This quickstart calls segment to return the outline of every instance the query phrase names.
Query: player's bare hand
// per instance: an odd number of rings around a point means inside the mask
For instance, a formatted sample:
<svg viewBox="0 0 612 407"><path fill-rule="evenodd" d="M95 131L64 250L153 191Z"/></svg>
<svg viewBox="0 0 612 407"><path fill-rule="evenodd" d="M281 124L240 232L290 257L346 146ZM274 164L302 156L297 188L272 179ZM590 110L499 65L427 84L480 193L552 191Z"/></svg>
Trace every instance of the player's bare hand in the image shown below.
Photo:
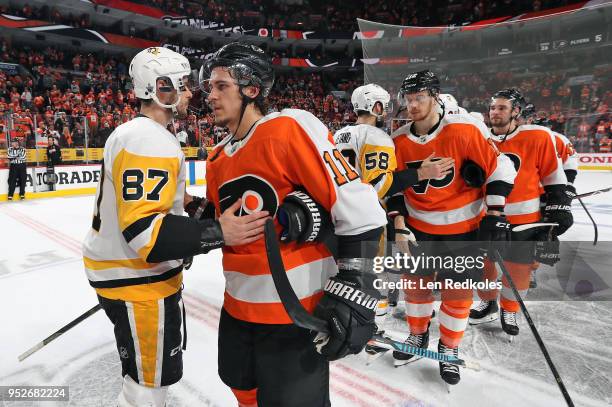
<svg viewBox="0 0 612 407"><path fill-rule="evenodd" d="M434 158L435 153L434 151L431 155L424 160L418 170L419 181L427 179L440 179L449 174L455 163L454 159L450 157L442 158Z"/></svg>
<svg viewBox="0 0 612 407"><path fill-rule="evenodd" d="M234 246L247 244L257 240L263 237L264 227L265 222L269 215L268 211L262 211L243 216L235 216L234 213L240 209L243 201L239 198L235 203L225 210L219 218L224 239L226 246Z"/></svg>
<svg viewBox="0 0 612 407"><path fill-rule="evenodd" d="M410 245L419 246L413 233L405 224L404 218L402 216L398 216L394 218L395 238L395 244L397 245L397 249L402 253L404 253L411 256Z"/></svg>

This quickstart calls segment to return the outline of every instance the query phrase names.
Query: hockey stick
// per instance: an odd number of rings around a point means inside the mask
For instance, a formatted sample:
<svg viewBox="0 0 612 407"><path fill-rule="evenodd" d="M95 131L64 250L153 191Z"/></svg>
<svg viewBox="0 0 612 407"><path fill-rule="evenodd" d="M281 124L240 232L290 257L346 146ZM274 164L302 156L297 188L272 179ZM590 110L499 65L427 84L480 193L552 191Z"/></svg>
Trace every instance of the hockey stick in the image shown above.
<svg viewBox="0 0 612 407"><path fill-rule="evenodd" d="M273 220L267 219L264 229L264 236L268 263L274 284L284 308L287 313L295 325L302 328L318 332L329 334L330 330L327 321L321 319L307 312L300 302L287 277L286 271L283 264L278 241L278 237L274 228ZM425 349L413 347L403 343L392 340L381 335L374 335L370 342L373 345L438 361L443 361L461 366L478 370L480 366L473 362L469 362L447 355Z"/></svg>
<svg viewBox="0 0 612 407"><path fill-rule="evenodd" d="M100 303L98 304L86 312L58 330L22 354L17 357L20 362L39 350L52 341L72 328L101 309Z"/></svg>
<svg viewBox="0 0 612 407"><path fill-rule="evenodd" d="M518 290L510 274L503 263L503 261L499 251L493 249L493 260L502 273L506 278L514 294L516 299L519 303L520 307L537 342L553 375L566 402L569 407L574 407L574 404L551 358L537 329L534 324L532 319Z"/></svg>
<svg viewBox="0 0 612 407"><path fill-rule="evenodd" d="M402 353L418 356L425 358L444 362L478 371L480 370L480 366L477 362L469 361L426 349L417 347L411 346L403 342L400 342L379 334L374 334L372 338L369 342L370 345L395 351Z"/></svg>
<svg viewBox="0 0 612 407"><path fill-rule="evenodd" d="M294 324L302 328L328 334L330 331L327 321L316 317L308 313L299 300L288 279L281 255L278 239L272 219L268 219L265 224L264 230L266 251L267 255L268 263L274 284L284 308Z"/></svg>
<svg viewBox="0 0 612 407"><path fill-rule="evenodd" d="M579 199L595 195L607 192L611 190L612 190L612 187L607 187L609 188L606 188L589 192L581 194L579 194L573 197L573 199L575 198Z"/></svg>
<svg viewBox="0 0 612 407"><path fill-rule="evenodd" d="M594 229L594 238L593 245L596 245L598 240L598 228L596 223L588 210L579 195L577 195L573 198L576 198L579 202L583 208L585 212L591 221L593 225Z"/></svg>

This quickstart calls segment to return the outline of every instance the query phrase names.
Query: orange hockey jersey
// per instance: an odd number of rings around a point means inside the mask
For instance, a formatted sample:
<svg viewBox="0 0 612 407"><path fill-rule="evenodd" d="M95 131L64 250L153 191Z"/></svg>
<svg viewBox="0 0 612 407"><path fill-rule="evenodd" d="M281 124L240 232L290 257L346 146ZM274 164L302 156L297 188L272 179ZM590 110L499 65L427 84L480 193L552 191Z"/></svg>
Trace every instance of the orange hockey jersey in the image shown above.
<svg viewBox="0 0 612 407"><path fill-rule="evenodd" d="M508 197L504 211L510 224L522 224L536 222L541 219L540 202L541 188L551 185L561 184L565 185L567 181L555 145L555 137L551 131L545 127L533 125L522 125L508 135L491 135L500 151L511 159L517 172L514 189Z"/></svg>
<svg viewBox="0 0 612 407"><path fill-rule="evenodd" d="M261 119L245 138L233 143L223 143L210 155L214 158L219 149L223 149L216 158L207 162L206 176L208 197L216 206L217 214L221 213L238 199L242 198L241 213L248 214L258 210L266 210L273 216L287 194L298 189L303 190L330 212L336 235L356 235L386 225L386 216L378 201L376 192L371 185L361 182L358 175L334 146L331 133L316 117L304 110L286 109L268 115ZM223 307L235 318L256 323L282 324L291 323L278 296L268 267L264 241L261 239L250 244L223 248L223 266L226 282ZM313 311L322 294L322 289L327 279L337 272L336 262L322 243L290 244L281 245L282 258L290 281L299 299L308 311Z"/></svg>
<svg viewBox="0 0 612 407"><path fill-rule="evenodd" d="M428 233L441 235L466 233L476 229L485 209L485 194L481 188L469 187L460 175L460 169L467 160L472 160L484 170L486 178L486 205L503 207L511 189L516 173L509 159L499 153L488 136L488 131L482 122L476 120L468 115L444 115L437 128L424 137L411 133L411 123L401 127L392 134L395 143L398 171L411 167L418 168L427 157L435 152L436 157L452 157L456 161L452 171L442 179L424 180L404 191L404 199L409 215L406 222L418 230Z"/></svg>
<svg viewBox="0 0 612 407"><path fill-rule="evenodd" d="M555 138L556 149L562 163L563 169L566 175L568 184L573 184L577 175L578 167L578 154L569 140L562 134L553 131Z"/></svg>

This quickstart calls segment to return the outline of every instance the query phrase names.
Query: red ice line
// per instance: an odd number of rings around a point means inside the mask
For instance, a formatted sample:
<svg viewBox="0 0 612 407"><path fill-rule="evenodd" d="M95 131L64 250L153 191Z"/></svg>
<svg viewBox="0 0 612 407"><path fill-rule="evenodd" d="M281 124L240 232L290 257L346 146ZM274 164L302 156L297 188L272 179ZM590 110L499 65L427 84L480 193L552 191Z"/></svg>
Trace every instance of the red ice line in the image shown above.
<svg viewBox="0 0 612 407"><path fill-rule="evenodd" d="M18 221L34 230L51 239L51 240L80 255L82 254L80 244L78 241L63 233L57 230L47 226L32 218L18 211L6 207L1 209L10 217Z"/></svg>

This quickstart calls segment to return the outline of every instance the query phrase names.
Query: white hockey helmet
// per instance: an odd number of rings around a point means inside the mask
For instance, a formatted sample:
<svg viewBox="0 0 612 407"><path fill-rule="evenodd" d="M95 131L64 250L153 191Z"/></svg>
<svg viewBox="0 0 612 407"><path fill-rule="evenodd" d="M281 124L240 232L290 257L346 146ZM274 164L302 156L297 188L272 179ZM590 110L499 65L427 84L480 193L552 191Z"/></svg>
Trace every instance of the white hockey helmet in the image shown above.
<svg viewBox="0 0 612 407"><path fill-rule="evenodd" d="M389 93L382 87L376 84L369 84L358 87L354 90L351 97L351 101L354 111L366 111L377 116L373 111L374 107L378 101L381 103L383 108L383 114L388 112L391 110Z"/></svg>
<svg viewBox="0 0 612 407"><path fill-rule="evenodd" d="M450 94L440 94L439 97L442 106L443 106L445 114L464 114L468 113L464 108L460 107L455 97Z"/></svg>
<svg viewBox="0 0 612 407"><path fill-rule="evenodd" d="M138 98L147 100L152 99L162 107L173 109L174 111L179 102L179 98L171 105L162 104L158 99L156 83L158 79L168 79L179 96L189 84L188 82L192 73L188 59L179 53L163 47L150 47L138 53L132 60L129 67L129 74L133 82L135 95Z"/></svg>

